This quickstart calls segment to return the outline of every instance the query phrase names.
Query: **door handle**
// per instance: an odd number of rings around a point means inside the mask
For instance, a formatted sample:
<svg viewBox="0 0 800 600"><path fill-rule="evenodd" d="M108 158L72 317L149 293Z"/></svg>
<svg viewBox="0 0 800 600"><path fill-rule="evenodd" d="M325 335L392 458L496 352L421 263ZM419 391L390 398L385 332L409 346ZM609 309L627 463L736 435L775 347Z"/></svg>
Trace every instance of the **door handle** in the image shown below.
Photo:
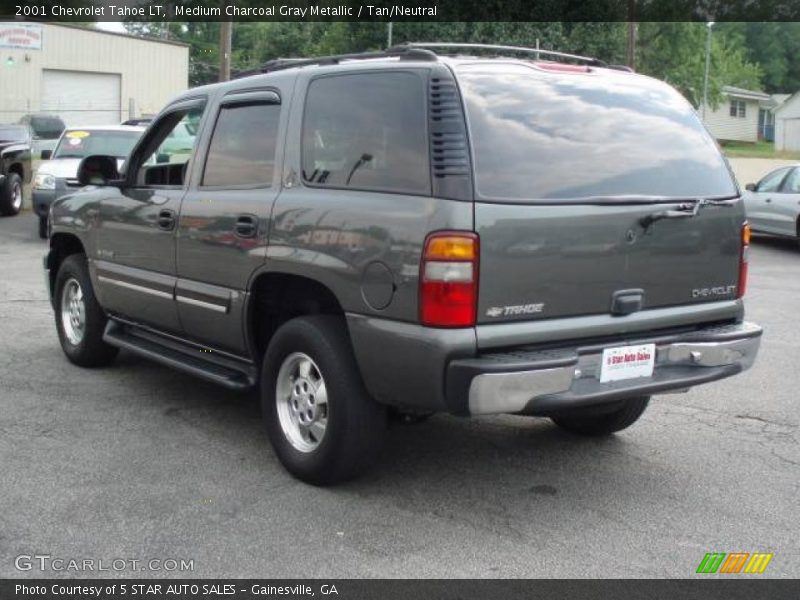
<svg viewBox="0 0 800 600"><path fill-rule="evenodd" d="M258 229L258 218L253 215L249 215L245 214L238 217L234 227L235 234L240 237L247 238L255 237Z"/></svg>
<svg viewBox="0 0 800 600"><path fill-rule="evenodd" d="M176 216L174 211L169 209L164 209L159 211L157 219L158 227L163 230L170 231L174 229L176 221Z"/></svg>

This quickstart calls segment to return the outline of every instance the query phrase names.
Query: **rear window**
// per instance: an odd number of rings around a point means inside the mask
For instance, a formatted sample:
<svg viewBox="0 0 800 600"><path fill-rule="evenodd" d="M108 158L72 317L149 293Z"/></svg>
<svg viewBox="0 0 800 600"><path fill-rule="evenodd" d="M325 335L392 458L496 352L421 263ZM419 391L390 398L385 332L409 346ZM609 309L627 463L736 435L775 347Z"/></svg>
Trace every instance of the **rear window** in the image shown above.
<svg viewBox="0 0 800 600"><path fill-rule="evenodd" d="M63 121L59 118L55 117L33 116L30 121L31 128L35 135L43 139L57 139L64 130L65 126Z"/></svg>
<svg viewBox="0 0 800 600"><path fill-rule="evenodd" d="M53 158L83 158L90 155L105 155L120 158L126 158L141 135L141 132L117 131L106 131L68 130L64 134L53 154Z"/></svg>
<svg viewBox="0 0 800 600"><path fill-rule="evenodd" d="M726 165L715 143L687 101L669 86L649 79L624 74L602 75L590 73L553 74L540 72L532 67L509 65L463 65L458 68L459 82L465 100L476 172L476 191L480 198L517 201L536 200L572 200L627 196L665 198L724 197L736 195L736 189Z"/></svg>

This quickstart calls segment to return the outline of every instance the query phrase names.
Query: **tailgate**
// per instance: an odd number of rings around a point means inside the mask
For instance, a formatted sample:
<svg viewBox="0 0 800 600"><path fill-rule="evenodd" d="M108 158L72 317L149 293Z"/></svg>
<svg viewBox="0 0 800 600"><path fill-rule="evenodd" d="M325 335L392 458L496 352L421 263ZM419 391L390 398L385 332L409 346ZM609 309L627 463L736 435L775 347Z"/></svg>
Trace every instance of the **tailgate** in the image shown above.
<svg viewBox="0 0 800 600"><path fill-rule="evenodd" d="M639 219L675 205L634 205L624 206L475 204L475 220L481 243L478 323L485 323L611 313L627 310L626 303L640 298L642 309L733 299L737 289L740 245L740 230L744 217L740 202L733 206L705 206L693 217L660 220L644 228Z"/></svg>
<svg viewBox="0 0 800 600"><path fill-rule="evenodd" d="M563 69L550 64L545 70L533 62L463 64L456 67L469 128L475 184L475 229L480 237L480 275L478 324L587 315L624 315L641 310L735 299L737 290L744 213L738 190L721 152L689 103L669 85L648 77L593 67Z"/></svg>

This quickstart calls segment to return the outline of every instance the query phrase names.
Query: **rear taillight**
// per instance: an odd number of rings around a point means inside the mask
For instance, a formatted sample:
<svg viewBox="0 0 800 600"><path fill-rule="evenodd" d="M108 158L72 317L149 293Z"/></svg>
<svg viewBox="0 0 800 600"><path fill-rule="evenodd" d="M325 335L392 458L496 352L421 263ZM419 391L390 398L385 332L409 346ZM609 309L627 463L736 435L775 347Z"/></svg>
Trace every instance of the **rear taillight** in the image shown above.
<svg viewBox="0 0 800 600"><path fill-rule="evenodd" d="M469 327L475 325L477 308L479 240L476 234L468 232L437 232L428 236L425 242L420 271L420 320L423 325L434 327Z"/></svg>
<svg viewBox="0 0 800 600"><path fill-rule="evenodd" d="M751 234L751 230L749 225L746 223L742 226L741 235L740 264L739 265L739 277L737 291L737 298L743 297L746 292L747 285L749 252Z"/></svg>

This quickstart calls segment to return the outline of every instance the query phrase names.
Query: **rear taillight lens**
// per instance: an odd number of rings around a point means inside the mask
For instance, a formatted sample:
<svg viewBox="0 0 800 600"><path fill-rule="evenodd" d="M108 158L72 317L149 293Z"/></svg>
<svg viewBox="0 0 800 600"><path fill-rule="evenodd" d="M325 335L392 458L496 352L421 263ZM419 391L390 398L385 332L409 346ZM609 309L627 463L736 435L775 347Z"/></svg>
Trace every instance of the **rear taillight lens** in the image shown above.
<svg viewBox="0 0 800 600"><path fill-rule="evenodd" d="M423 325L434 327L469 327L475 325L477 307L479 242L476 234L468 232L438 232L428 236L425 242L420 271L420 320Z"/></svg>
<svg viewBox="0 0 800 600"><path fill-rule="evenodd" d="M739 265L739 277L737 291L737 298L743 297L746 292L747 285L748 269L749 251L751 235L751 230L749 225L746 223L742 226L741 235L740 264Z"/></svg>

